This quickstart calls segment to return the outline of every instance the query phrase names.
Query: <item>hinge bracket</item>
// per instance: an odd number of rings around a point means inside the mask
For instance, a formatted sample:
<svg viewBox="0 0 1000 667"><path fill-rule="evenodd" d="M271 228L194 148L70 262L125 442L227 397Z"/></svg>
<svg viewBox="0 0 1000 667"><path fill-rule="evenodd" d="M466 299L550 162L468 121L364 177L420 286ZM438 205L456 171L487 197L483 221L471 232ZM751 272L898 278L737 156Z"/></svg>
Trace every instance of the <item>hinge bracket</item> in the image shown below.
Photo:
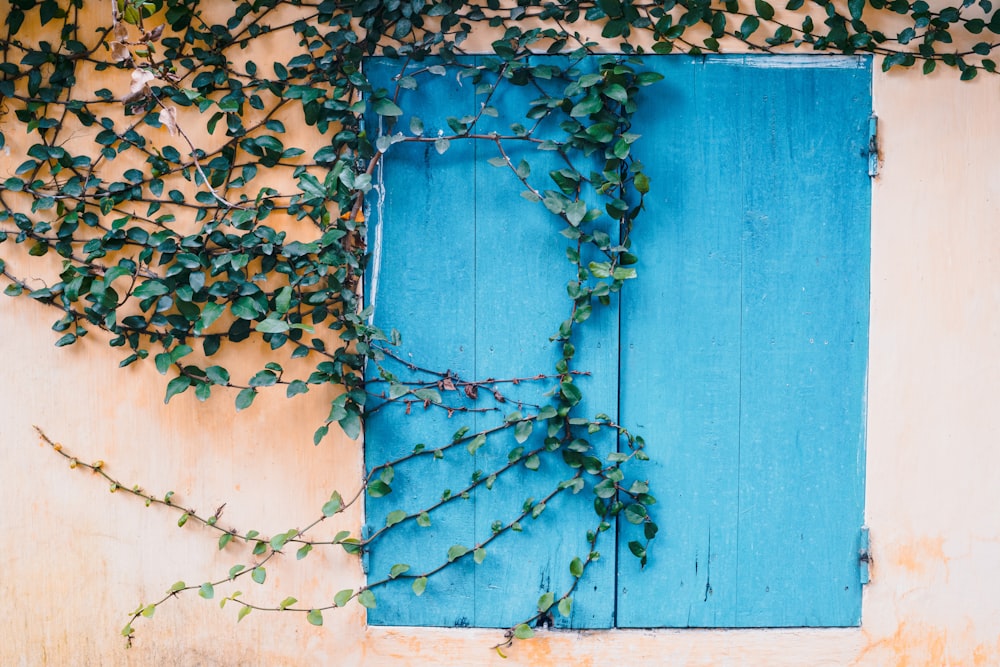
<svg viewBox="0 0 1000 667"><path fill-rule="evenodd" d="M878 126L878 117L873 114L869 117L868 146L868 176L873 177L878 174L879 163Z"/></svg>
<svg viewBox="0 0 1000 667"><path fill-rule="evenodd" d="M873 562L870 550L870 539L869 528L866 526L862 526L860 533L858 554L859 574L860 583L864 585L869 583L871 573L870 568Z"/></svg>
<svg viewBox="0 0 1000 667"><path fill-rule="evenodd" d="M369 571L369 551L366 545L361 547L360 561L363 575L367 576ZM372 532L369 526L366 524L361 527L361 535L362 541L366 541Z"/></svg>

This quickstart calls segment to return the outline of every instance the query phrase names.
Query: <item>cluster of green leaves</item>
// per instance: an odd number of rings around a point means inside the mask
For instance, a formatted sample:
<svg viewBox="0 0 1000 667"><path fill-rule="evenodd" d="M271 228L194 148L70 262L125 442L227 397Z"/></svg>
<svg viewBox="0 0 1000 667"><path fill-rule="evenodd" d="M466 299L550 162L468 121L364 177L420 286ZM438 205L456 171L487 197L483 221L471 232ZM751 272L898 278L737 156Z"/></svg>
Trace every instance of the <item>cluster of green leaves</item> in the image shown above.
<svg viewBox="0 0 1000 667"><path fill-rule="evenodd" d="M106 332L111 346L127 348L122 367L151 357L159 373L169 374L165 400L190 390L203 401L217 388L232 389L240 411L268 387L282 387L289 398L320 386L330 392L330 411L313 438L318 443L334 423L355 439L371 399L455 412L502 410L499 384L419 368L420 379L403 382L384 366L396 339L375 329L356 293L368 260L364 209L375 169L396 142L431 142L441 154L455 141L474 140L496 145L495 167L510 170L521 194L563 221L559 239L575 269L565 315L554 314L552 341L562 351L557 365L534 376L540 398L486 430L458 432L450 439L368 470L363 489L374 499L392 492L394 465L464 447L471 453L510 432L517 443L503 466L457 482L433 507L389 512L386 524L363 538L342 531L332 541L310 541L305 532L351 505L335 493L309 527L271 536L219 528L217 520L183 509L179 526L193 518L220 531L220 550L236 539L249 545L258 565L238 565L224 578L197 586L175 585L160 603L191 587L211 599L216 587L246 574L263 584L266 559L296 543L298 559L318 545L333 545L361 555L397 524L429 525L432 513L520 466L534 471L543 456L558 457L568 474L544 499L531 501L476 545L452 545L435 569L414 573L406 563L355 591L342 591L328 607L300 607L289 596L273 609L303 611L311 624L322 624L322 611L355 600L369 608L376 604L374 589L393 578L409 578L418 596L435 573L460 559L484 560L488 543L536 518L555 494L590 489L598 519L586 535L588 556L569 563L574 586L595 556L597 539L620 516L644 529L628 548L641 561L658 528L646 508L655 501L642 480L626 480L625 462L643 458L642 442L605 416L579 415L583 396L574 362L576 329L636 275L629 237L651 185L631 151L638 138L629 125L643 87L657 82L630 54L719 51L732 42L768 52L803 46L817 51L880 54L885 69L922 62L925 74L942 62L967 79L997 69L991 56L1000 21L989 0L968 0L960 6L933 10L924 0L789 1L782 11L765 0L637 2L632 0L480 2L401 0L244 1L210 8L197 0L118 0L113 20L94 34L82 29L83 0L11 0L0 40L0 150L15 149L16 164L0 186L0 238L26 249L0 261L8 295L24 295L59 310L57 347L75 343L94 328ZM401 90L419 96L419 80L404 73L406 64L426 62L425 76L455 75L471 79L483 101L478 115L448 119L450 135L426 136L419 117L400 129L393 122L404 114ZM520 119L504 135L479 129L481 118L498 114L490 99L505 85L534 86L539 93ZM277 355L240 378L218 362L225 347L261 341ZM528 619L510 630L508 639L525 638L553 606L566 616L572 610L572 589L545 593ZM400 59L395 91L371 86L361 62L374 53ZM559 154L566 167L534 175L529 160L512 161L508 147L519 142ZM610 429L629 446L604 461L595 456L587 436ZM463 60L466 40L474 30L493 35L489 56L474 66ZM56 256L61 267L49 282L26 278L25 262L48 255ZM596 53L598 37L625 55L602 59L596 69L578 66L584 56ZM76 80L99 71L110 87L85 93ZM376 137L363 130L363 118L380 118L390 130ZM313 139L295 146L287 125L303 126ZM462 389L474 407L448 405L447 394ZM568 67L532 56L538 52L569 55ZM535 136L542 121L559 127L559 138ZM530 434L545 428L542 446L524 449ZM157 604L139 606L132 619L151 616ZM241 619L255 607L239 600Z"/></svg>

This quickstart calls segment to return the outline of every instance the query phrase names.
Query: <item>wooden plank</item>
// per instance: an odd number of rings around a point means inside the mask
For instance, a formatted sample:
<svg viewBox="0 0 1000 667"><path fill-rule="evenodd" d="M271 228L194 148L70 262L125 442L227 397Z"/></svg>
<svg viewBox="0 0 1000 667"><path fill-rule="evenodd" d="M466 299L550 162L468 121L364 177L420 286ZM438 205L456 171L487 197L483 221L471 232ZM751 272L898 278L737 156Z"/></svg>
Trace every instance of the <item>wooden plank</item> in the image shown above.
<svg viewBox="0 0 1000 667"><path fill-rule="evenodd" d="M746 215L743 239L743 315L738 626L859 625L861 596L857 552L864 505L864 451L870 244L869 216L870 182L867 173L867 128L871 106L869 60L838 68L759 69L746 71L743 85L747 102L741 118L742 133L755 139L743 143L743 164L768 166L746 171Z"/></svg>
<svg viewBox="0 0 1000 667"><path fill-rule="evenodd" d="M392 147L386 157L384 204L374 210L382 226L381 266L376 297L376 323L401 329L404 352L435 351L422 366L452 370L466 380L506 379L554 372L562 345L548 340L572 309L564 285L575 276L558 233L564 224L540 204L509 196L520 187L512 171L487 164L501 153L489 142L455 140L443 158L403 144ZM509 626L531 615L544 591L560 594L572 584L569 562L588 553L585 533L597 523L591 503L565 493L536 519L523 521L524 533L510 532L488 546L484 564L463 563L432 579L423 598L413 603L407 582L394 583L379 595L380 606L368 614L370 624ZM428 563L429 553L441 557L453 543L469 547L490 537L493 521L510 522L530 497L537 501L574 473L557 453L545 456L537 472L521 467L501 477L492 490L481 487L443 513L432 514L432 528L398 527L372 553L370 579L381 575L398 561ZM474 404L458 392L445 392L445 403L490 410L449 419L438 409L406 417L397 405L370 416L366 446L369 467L390 451L399 456L420 439L441 444L463 423L477 431L491 428L516 409L528 415L551 400L543 395L558 383L552 378L538 382L483 384ZM479 471L486 474L503 466L517 444L510 431L492 438L471 458L461 446L440 461L424 459L397 468L397 476L411 471L404 509L411 511ZM577 341L577 367L593 374L580 380L588 398L579 408L581 415L615 414L617 403L617 310L613 306L591 317ZM553 610L555 624L576 627L611 627L614 607L614 543L610 534L605 558L588 569L586 584L575 593L573 614L566 620ZM433 78L421 114L431 136L445 115L463 115L461 109L478 108L481 98L473 99L474 83ZM507 84L491 101L503 110L496 122L486 118L476 130L509 133L510 115L540 95L538 89ZM514 164L527 159L535 174L530 178L541 189L552 188L548 172L563 165L555 152L538 150L534 144L504 143ZM368 523L377 528L399 503L368 499ZM592 440L602 458L616 447L616 438L606 433ZM527 450L541 445L545 435L539 428L523 446ZM558 137L557 119L540 131ZM407 378L406 368L390 362L391 371ZM493 388L505 396L503 404L490 400Z"/></svg>
<svg viewBox="0 0 1000 667"><path fill-rule="evenodd" d="M637 526L620 525L618 625L625 627L727 626L735 623L736 581L736 537L739 410L739 233L742 216L739 156L741 137L734 121L739 92L733 88L740 70L709 69L700 61L683 58L650 58L644 62L667 78L648 91L634 125L642 136L634 149L652 178L651 193L633 234L635 252L639 257L638 276L622 293L621 415L624 424L644 436L652 461L634 466L634 474L648 477L658 503L651 509L662 531L648 552L649 562L644 572L626 544L642 537Z"/></svg>
<svg viewBox="0 0 1000 667"><path fill-rule="evenodd" d="M869 188L865 144L870 102L870 61L848 58L813 60L742 56L681 62L698 72L681 81L672 58L662 65L672 95L665 95L660 117L673 119L660 138L651 118L637 121L646 163L663 193L648 203L647 219L667 224L641 226L636 233L636 253L656 271L655 281L642 273L634 291L623 294L622 419L628 427L646 427L651 455L663 461L650 476L662 502L655 508L663 538L650 552L650 572L640 574L623 550L619 565L619 626L764 626L855 625L861 620L856 538L863 519L864 445L864 388L867 342ZM707 552L709 531L712 535L711 573L692 572L695 557ZM712 154L695 152L699 142ZM711 593L698 600L694 589Z"/></svg>
<svg viewBox="0 0 1000 667"><path fill-rule="evenodd" d="M561 322L570 315L572 305L564 286L576 277L575 266L566 260L565 247L573 244L558 233L567 224L544 207L515 195L524 188L510 168L490 166L488 159L501 156L500 149L487 142L479 142L476 159L476 370L478 378L512 378L554 373L563 343L549 341ZM476 625L506 627L522 620L536 605L540 595L552 591L558 598L573 582L568 566L574 557L587 558L586 531L597 527L589 485L578 497L564 491L537 519L523 522L524 532L506 534L489 547L487 559L476 571ZM595 315L577 330L575 367L593 374L579 380L587 398L578 408L578 415L591 416L602 411L614 414L617 403L617 307L595 307ZM500 478L492 490L479 489L475 499L477 541L488 537L492 520L509 521L528 499L538 500L575 473L556 452L542 456L541 468L533 472L522 466ZM583 583L574 596L573 613L567 620L552 608L553 622L566 627L611 627L614 608L614 537L610 534L603 548L609 556L590 567ZM506 81L491 100L500 109L499 119L483 118L481 131L511 134L510 123L534 124L522 115L541 92L533 86L517 86ZM539 191L555 187L548 172L566 166L558 154L526 142L504 141L504 149L515 167L523 160L530 166L529 180ZM552 377L544 381L496 385L509 401L499 406L505 414L517 410L529 415L552 400L543 395L558 385ZM526 452L544 446L545 430L537 427L528 440L519 446L510 430L476 452L476 468L489 471L507 464L509 451L521 446ZM616 438L607 432L591 440L602 458L616 447ZM559 118L552 118L538 128L536 137L560 139ZM478 429L496 424L500 413L480 415ZM535 61L567 66L567 58L539 58ZM546 82L550 94L558 94L564 83Z"/></svg>
<svg viewBox="0 0 1000 667"><path fill-rule="evenodd" d="M380 266L371 266L368 275L368 303L375 302L375 324L388 331L395 327L403 338L397 353L426 369L448 369L466 378L475 374L475 317L474 226L471 221L476 196L470 168L474 158L472 144L456 142L444 156L439 155L432 144L396 144L389 149L376 176L385 198L370 197L373 238L381 233ZM462 562L433 577L421 599L412 594L409 580L401 579L376 591L378 606L367 614L370 625L472 625L475 611L471 562ZM474 518L462 500L433 513L431 526L423 529L411 521L396 527L373 545L369 560L369 581L385 578L394 564L406 563L417 573L444 563L449 546L468 542L474 531ZM404 454L420 442L432 449L447 444L460 424L439 407L426 408L418 401L408 407L396 403L377 410L367 418L365 456L367 469ZM382 498L366 498L366 522L375 529L384 526L387 514L397 508L412 512L431 505L446 488L454 488L456 479L469 479L475 467L462 446L436 462L427 456L395 468L394 492ZM453 77L423 76L420 91L402 91L400 105L406 110L407 97L427 95L437 103L419 111L429 137L448 130L445 116L473 112L472 87L460 85ZM388 89L401 61L372 60L365 65L368 76ZM403 381L420 376L389 359L384 365ZM444 398L451 405L462 399L449 391ZM373 134L378 134L377 122L368 122ZM408 114L400 119L403 128L409 125ZM369 291L377 282L377 294ZM385 390L385 383L372 388ZM376 373L369 365L369 377Z"/></svg>

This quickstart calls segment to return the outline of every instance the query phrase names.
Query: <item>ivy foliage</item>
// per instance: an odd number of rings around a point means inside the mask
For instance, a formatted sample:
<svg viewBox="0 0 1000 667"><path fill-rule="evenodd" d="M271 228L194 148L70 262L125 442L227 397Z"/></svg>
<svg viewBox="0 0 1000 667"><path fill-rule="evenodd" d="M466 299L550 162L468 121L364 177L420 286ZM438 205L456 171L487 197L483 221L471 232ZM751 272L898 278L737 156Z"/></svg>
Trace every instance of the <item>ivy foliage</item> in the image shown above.
<svg viewBox="0 0 1000 667"><path fill-rule="evenodd" d="M504 398L498 381L457 377L442 369L420 369L422 380L404 384L380 364L392 356L396 335L377 330L358 292L369 258L365 210L375 170L396 142L429 142L443 155L457 141L487 141L498 149L493 165L511 171L522 186L510 193L537 202L563 223L558 237L576 270L565 312L553 314L552 339L563 353L556 366L517 381L537 383L539 400L486 431L459 430L451 439L368 470L363 488L346 500L335 491L311 525L270 535L221 527L219 521L108 477L101 462L85 466L106 476L113 488L180 511L178 526L195 520L220 532L219 549L246 543L256 564L237 565L223 578L192 586L177 582L158 603L139 605L122 634L131 639L133 622L188 588L207 599L241 576L263 585L268 559L294 545L299 560L317 546L337 546L357 555L376 546L379 535L404 522L428 523L433 511L521 465L536 470L540 457L556 456L568 473L548 498L568 491L595 505L597 515L578 557L567 564L575 585L598 554L597 541L620 515L643 529L629 550L642 561L658 528L647 509L655 500L642 480L626 480L623 463L644 457L641 440L604 415L578 415L582 395L574 360L574 331L636 275L629 237L652 185L631 154L637 91L659 79L631 55L680 53L696 55L733 48L772 52L794 50L877 54L884 69L919 65L929 74L940 62L966 79L997 70L993 59L1000 18L988 0L935 9L923 0L791 0L782 8L764 0L481 2L408 0L201 2L197 0L117 0L95 26L96 10L83 0L7 0L0 46L0 149L13 156L0 178L0 239L15 246L0 261L6 294L26 297L58 310L56 346L72 345L96 329L123 352L121 367L145 360L167 377L165 400L189 391L202 401L218 390L231 390L237 410L249 409L260 392L278 389L290 397L312 391L328 391L330 412L316 430L317 444L334 424L352 438L360 437L366 405L373 399L451 410L449 393ZM308 531L363 497L381 498L392 492L394 466L456 448L474 452L505 430L521 445L540 427L548 434L542 448L511 450L508 464L455 487L465 489L417 512L391 511L386 526L363 538L343 530L329 541L309 540ZM483 560L488 543L544 511L545 500L528 503L481 544L451 546L436 569L417 573L404 563L359 589L342 591L332 601L303 604L288 596L271 609L298 611L313 625L322 625L324 611L355 601L372 608L379 584L401 577L411 579L414 595L422 595L431 576L461 559ZM400 127L404 99L419 93L421 76L461 76L474 84L482 106L476 115L448 119L450 133L427 137L419 117ZM498 115L491 96L503 85L534 86L541 92L519 120L503 133L482 131L482 117ZM572 609L572 588L547 592L501 644L531 636L533 623ZM223 366L224 350L250 342L275 352L261 367L240 376ZM516 143L559 153L566 168L534 175L528 160L512 161L506 147ZM372 86L362 64L373 54L400 61L393 88ZM594 456L587 436L606 429L623 438L628 448L603 461ZM561 138L541 138L534 131L545 119L555 119ZM597 52L614 52L592 70L575 64ZM235 592L221 600L240 604L239 620L255 608ZM365 117L383 120L383 133L365 132ZM567 55L565 67L533 56L538 53ZM48 280L36 279L37 267L56 267ZM618 229L616 242L598 223L609 221ZM584 191L600 196L601 206L588 206ZM486 52L473 66L463 55ZM425 63L416 75L405 68Z"/></svg>

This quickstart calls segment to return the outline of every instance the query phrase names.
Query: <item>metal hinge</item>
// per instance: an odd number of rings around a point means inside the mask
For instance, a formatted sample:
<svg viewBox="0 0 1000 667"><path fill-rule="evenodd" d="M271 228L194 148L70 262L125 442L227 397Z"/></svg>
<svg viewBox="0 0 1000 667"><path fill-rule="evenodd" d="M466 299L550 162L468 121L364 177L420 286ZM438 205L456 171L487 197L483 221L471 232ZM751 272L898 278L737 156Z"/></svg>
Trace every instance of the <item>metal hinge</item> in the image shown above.
<svg viewBox="0 0 1000 667"><path fill-rule="evenodd" d="M858 552L859 572L859 578L862 585L870 583L870 568L873 562L870 550L870 538L869 529L866 525L861 527Z"/></svg>
<svg viewBox="0 0 1000 667"><path fill-rule="evenodd" d="M869 118L868 160L868 173L871 178L878 174L879 162L879 150L877 130L878 128L878 119L876 115L872 114Z"/></svg>
<svg viewBox="0 0 1000 667"><path fill-rule="evenodd" d="M367 576L369 571L369 551L367 546L363 546L361 550L360 559L362 571L365 576ZM371 535L372 531L368 524L364 524L361 529L361 535L362 541L366 540Z"/></svg>

